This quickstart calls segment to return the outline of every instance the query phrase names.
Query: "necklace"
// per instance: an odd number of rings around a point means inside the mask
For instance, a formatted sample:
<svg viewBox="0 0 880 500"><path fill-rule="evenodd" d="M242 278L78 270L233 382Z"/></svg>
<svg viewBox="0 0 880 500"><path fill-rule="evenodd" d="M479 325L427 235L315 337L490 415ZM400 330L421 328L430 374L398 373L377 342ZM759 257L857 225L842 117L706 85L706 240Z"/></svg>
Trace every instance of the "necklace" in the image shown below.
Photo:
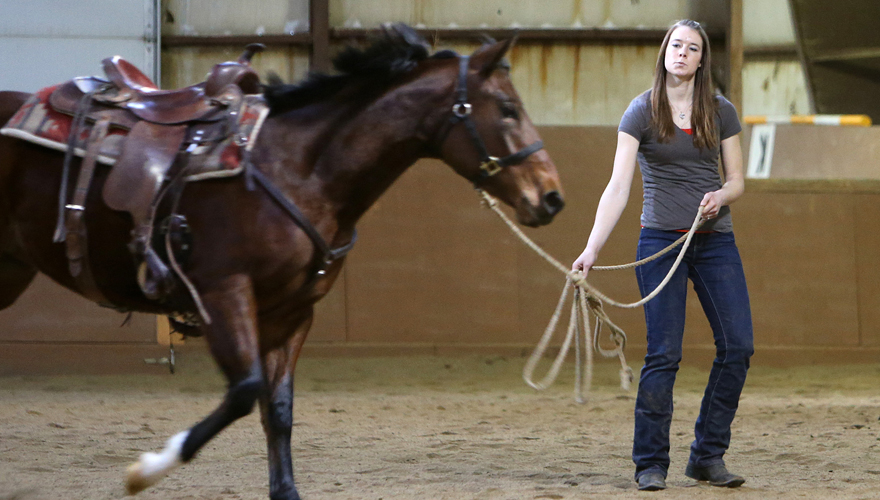
<svg viewBox="0 0 880 500"><path fill-rule="evenodd" d="M692 107L693 103L692 102L685 111L681 111L676 109L675 106L674 107L670 101L670 104L671 107L679 112L678 117L679 115L680 120L684 120L686 116L687 111L689 111Z"/></svg>

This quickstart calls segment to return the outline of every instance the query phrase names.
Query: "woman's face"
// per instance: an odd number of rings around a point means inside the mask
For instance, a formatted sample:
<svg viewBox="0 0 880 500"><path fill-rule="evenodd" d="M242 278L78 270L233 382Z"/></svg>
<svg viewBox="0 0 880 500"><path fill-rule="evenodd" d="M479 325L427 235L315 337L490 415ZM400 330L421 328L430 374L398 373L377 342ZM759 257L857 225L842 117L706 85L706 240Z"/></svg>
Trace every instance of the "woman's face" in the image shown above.
<svg viewBox="0 0 880 500"><path fill-rule="evenodd" d="M703 42L699 33L695 30L686 26L680 26L672 32L666 51L665 58L665 66L668 73L684 80L692 78L696 72L701 63L703 48Z"/></svg>

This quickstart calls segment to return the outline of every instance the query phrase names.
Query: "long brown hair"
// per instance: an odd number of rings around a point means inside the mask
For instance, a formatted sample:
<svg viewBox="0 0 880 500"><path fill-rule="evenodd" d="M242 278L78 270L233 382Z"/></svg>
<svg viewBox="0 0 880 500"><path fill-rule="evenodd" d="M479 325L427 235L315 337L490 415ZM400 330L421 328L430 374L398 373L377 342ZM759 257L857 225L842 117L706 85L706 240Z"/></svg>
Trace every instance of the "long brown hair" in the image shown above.
<svg viewBox="0 0 880 500"><path fill-rule="evenodd" d="M685 19L677 22L669 28L661 45L654 74L651 101L652 112L651 123L652 129L657 133L659 142L669 142L675 134L675 126L666 89L667 70L665 64L666 51L673 31L682 26L688 27L699 33L702 39L703 47L700 65L697 69L695 76L691 122L692 123L694 144L701 149L713 149L718 146L719 138L716 130L715 117L718 105L714 95L711 73L711 54L708 36L700 24L694 20Z"/></svg>

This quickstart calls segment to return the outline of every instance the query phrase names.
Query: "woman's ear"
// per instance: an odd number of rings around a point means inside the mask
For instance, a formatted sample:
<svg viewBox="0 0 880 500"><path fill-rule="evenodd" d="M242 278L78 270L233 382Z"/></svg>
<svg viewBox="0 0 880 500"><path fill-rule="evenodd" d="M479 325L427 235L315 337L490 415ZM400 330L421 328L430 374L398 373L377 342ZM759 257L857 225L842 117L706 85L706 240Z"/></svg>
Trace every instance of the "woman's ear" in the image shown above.
<svg viewBox="0 0 880 500"><path fill-rule="evenodd" d="M470 67L476 68L483 77L488 77L500 64L504 57L516 41L517 36L515 34L512 38L484 46L476 50L471 57Z"/></svg>

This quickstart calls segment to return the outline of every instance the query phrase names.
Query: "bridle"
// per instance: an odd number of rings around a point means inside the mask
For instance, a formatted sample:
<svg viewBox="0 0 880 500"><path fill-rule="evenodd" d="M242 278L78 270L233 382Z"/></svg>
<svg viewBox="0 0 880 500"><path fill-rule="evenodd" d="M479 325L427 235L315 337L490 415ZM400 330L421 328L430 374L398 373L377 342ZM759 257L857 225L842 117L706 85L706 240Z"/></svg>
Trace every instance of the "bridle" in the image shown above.
<svg viewBox="0 0 880 500"><path fill-rule="evenodd" d="M469 179L477 187L488 178L497 174L505 167L521 164L530 156L543 148L543 144L540 140L510 155L500 158L490 155L471 117L472 111L472 106L468 101L467 81L469 56L459 56L459 72L455 94L455 102L452 107L452 116L444 124L434 143L434 149L439 152L453 127L459 123L463 122L474 146L480 157L479 173Z"/></svg>
<svg viewBox="0 0 880 500"><path fill-rule="evenodd" d="M455 102L452 107L452 116L445 123L434 144L438 154L452 128L460 122L464 122L472 143L480 156L479 174L470 178L476 188L486 179L499 173L506 167L520 164L533 154L543 148L543 144L540 140L512 154L501 158L490 156L484 142L480 136L475 124L471 118L472 106L468 101L467 80L469 56L459 56L459 72L455 97ZM292 201L249 161L249 157L243 160L246 182L249 190L253 190L255 180L269 195L304 231L312 241L318 251L320 258L312 279L316 279L326 274L326 269L335 261L345 256L355 244L358 235L355 231L350 242L342 247L332 249L316 229Z"/></svg>

